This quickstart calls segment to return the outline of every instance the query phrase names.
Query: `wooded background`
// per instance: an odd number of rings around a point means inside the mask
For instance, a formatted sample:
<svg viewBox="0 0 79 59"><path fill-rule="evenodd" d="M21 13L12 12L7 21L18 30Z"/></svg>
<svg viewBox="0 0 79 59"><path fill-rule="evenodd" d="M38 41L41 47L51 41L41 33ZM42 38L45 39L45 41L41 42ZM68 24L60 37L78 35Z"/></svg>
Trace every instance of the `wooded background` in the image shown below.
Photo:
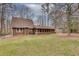
<svg viewBox="0 0 79 59"><path fill-rule="evenodd" d="M11 34L11 23L12 17L16 17L15 16L23 18L32 19L34 18L32 17L37 17L37 18L36 22L40 24L38 24L36 25L43 26L50 26L50 22L52 27L53 25L56 31L57 33L57 31L69 33L67 34L70 35L70 33L78 33L79 31L79 4L77 3L46 3L40 4L41 8L41 15L36 16L32 9L26 6L26 8L23 4L22 6L19 10L17 7L17 4L11 3L0 3L0 35Z"/></svg>

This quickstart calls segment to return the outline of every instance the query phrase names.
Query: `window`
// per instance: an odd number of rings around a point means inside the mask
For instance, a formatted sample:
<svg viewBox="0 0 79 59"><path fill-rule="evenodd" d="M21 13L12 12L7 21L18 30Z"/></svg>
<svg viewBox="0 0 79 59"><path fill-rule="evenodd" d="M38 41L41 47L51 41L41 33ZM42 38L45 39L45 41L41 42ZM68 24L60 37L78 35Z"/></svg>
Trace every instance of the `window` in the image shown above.
<svg viewBox="0 0 79 59"><path fill-rule="evenodd" d="M20 32L21 31L24 29L20 28Z"/></svg>
<svg viewBox="0 0 79 59"><path fill-rule="evenodd" d="M19 28L17 28L17 31L19 31Z"/></svg>

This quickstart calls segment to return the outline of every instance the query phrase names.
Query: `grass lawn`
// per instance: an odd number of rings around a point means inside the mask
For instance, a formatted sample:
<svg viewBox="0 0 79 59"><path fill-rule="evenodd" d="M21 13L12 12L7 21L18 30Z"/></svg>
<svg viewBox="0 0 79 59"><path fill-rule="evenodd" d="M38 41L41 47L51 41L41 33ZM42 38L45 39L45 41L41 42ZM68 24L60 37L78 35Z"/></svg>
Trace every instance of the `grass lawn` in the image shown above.
<svg viewBox="0 0 79 59"><path fill-rule="evenodd" d="M71 38L71 40L67 38L61 37L54 34L49 34L51 35L36 35L22 36L17 36L16 38L12 39L10 39L0 40L0 55L4 56L3 55L9 56L7 55L11 56L9 55L14 56L19 56L17 55L21 56L25 56L27 55L34 56L41 56L39 55L43 56L47 56L50 55L48 56L55 55L60 55L58 56L63 55L68 55L66 56L71 55L79 55L79 40L78 39L76 40L72 40Z"/></svg>

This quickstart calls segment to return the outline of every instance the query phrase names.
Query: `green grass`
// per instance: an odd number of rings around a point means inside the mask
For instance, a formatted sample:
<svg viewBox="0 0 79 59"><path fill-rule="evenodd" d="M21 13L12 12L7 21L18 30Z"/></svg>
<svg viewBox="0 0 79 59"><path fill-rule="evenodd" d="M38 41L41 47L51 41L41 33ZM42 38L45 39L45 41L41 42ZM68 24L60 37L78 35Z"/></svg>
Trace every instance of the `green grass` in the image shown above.
<svg viewBox="0 0 79 59"><path fill-rule="evenodd" d="M65 56L72 55L70 56L74 55L72 56L77 55L79 55L79 41L77 40L70 40L69 38L69 40L66 38L60 37L54 34L50 34L52 35L37 35L23 36L18 36L17 38L13 39L0 40L0 55L3 56L3 55L6 56L19 56L17 55L22 56L29 56L27 55L34 56L48 56L59 55L57 56L63 55L67 55Z"/></svg>

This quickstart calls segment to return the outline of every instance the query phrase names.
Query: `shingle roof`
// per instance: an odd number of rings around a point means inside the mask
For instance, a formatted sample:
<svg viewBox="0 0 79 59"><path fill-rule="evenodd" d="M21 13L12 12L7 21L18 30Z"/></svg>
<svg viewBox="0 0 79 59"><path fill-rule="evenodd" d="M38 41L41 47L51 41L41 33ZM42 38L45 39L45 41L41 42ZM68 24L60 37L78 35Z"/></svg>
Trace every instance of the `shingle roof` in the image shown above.
<svg viewBox="0 0 79 59"><path fill-rule="evenodd" d="M29 19L27 19L16 17L12 17L12 28L16 27L17 28L26 28L24 27L33 28L34 26L33 21Z"/></svg>
<svg viewBox="0 0 79 59"><path fill-rule="evenodd" d="M34 28L41 29L54 29L54 27L46 26L34 26Z"/></svg>
<svg viewBox="0 0 79 59"><path fill-rule="evenodd" d="M28 28L26 27L31 28L44 29L54 29L54 27L44 26L34 26L33 21L29 19L27 19L16 17L12 17L12 28Z"/></svg>

